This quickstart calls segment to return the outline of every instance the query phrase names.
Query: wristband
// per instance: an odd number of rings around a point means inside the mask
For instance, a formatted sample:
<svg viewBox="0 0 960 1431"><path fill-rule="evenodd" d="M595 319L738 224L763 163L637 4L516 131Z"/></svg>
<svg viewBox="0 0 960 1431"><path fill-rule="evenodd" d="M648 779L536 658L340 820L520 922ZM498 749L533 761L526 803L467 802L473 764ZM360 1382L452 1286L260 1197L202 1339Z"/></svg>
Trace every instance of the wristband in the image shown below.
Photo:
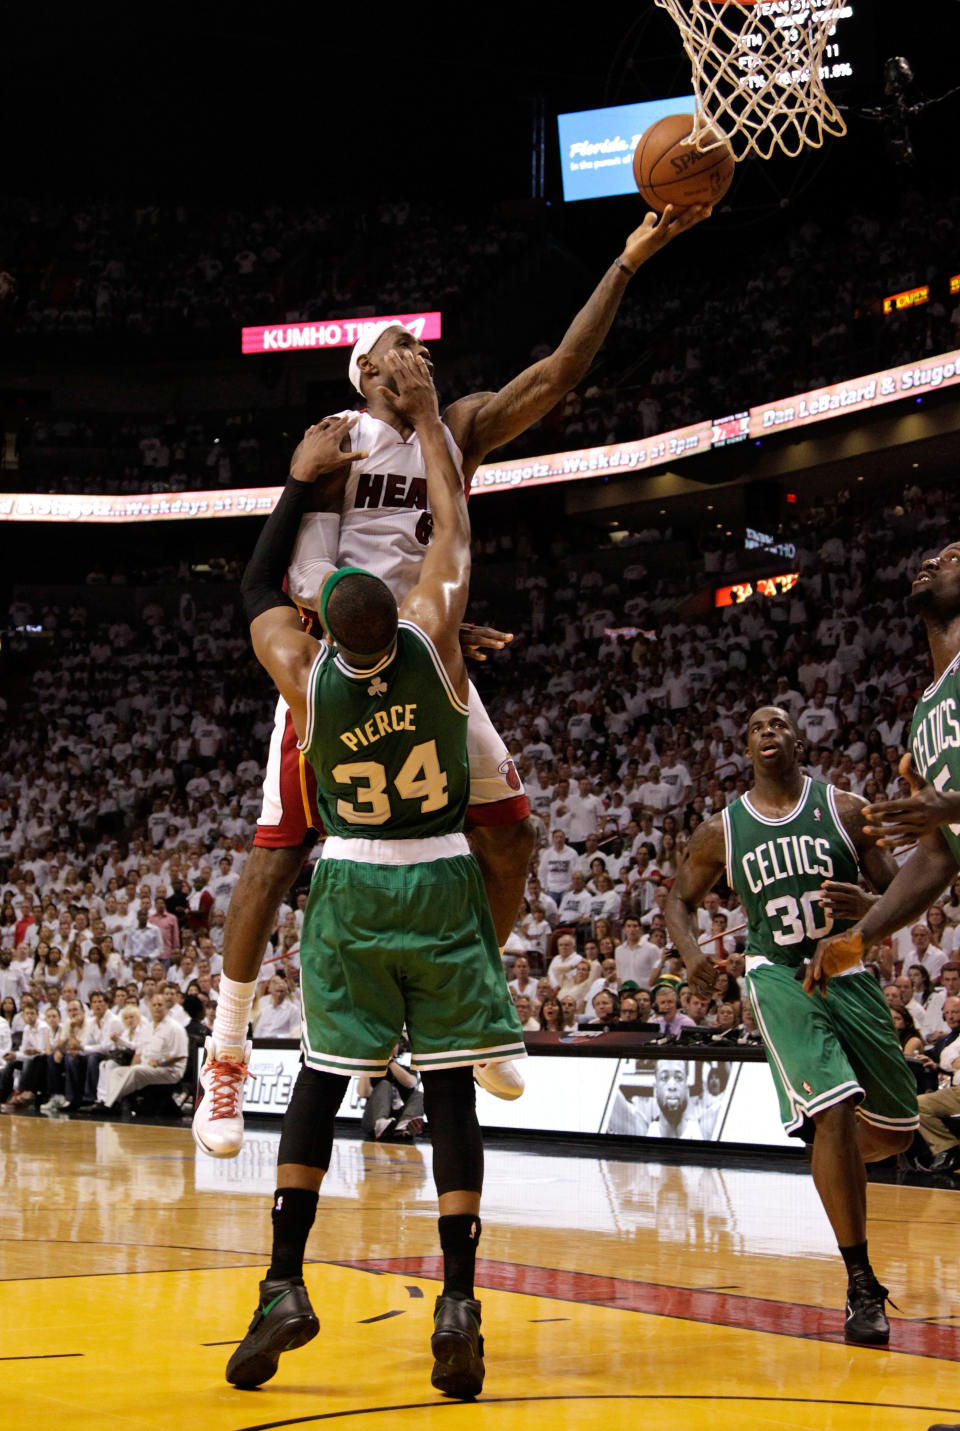
<svg viewBox="0 0 960 1431"><path fill-rule="evenodd" d="M636 270L630 268L622 262L619 257L614 260L614 264L618 269L629 277L635 276Z"/></svg>

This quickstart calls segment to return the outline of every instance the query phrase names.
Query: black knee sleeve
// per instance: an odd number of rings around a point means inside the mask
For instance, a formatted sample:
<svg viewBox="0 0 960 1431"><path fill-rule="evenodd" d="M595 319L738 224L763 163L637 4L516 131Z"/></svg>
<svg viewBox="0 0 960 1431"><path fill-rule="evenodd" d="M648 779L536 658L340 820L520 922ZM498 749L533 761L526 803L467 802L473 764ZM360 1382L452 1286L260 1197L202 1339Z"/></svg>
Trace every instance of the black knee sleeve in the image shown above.
<svg viewBox="0 0 960 1431"><path fill-rule="evenodd" d="M348 1078L314 1070L302 1065L296 1081L290 1103L283 1118L277 1165L294 1164L325 1170L329 1167L332 1149L334 1121L349 1082Z"/></svg>
<svg viewBox="0 0 960 1431"><path fill-rule="evenodd" d="M463 1190L481 1192L483 1183L484 1161L482 1137L475 1110L475 1089L472 1067L425 1071L422 1076L424 1107L433 1150L433 1174L438 1195L448 1192Z"/></svg>

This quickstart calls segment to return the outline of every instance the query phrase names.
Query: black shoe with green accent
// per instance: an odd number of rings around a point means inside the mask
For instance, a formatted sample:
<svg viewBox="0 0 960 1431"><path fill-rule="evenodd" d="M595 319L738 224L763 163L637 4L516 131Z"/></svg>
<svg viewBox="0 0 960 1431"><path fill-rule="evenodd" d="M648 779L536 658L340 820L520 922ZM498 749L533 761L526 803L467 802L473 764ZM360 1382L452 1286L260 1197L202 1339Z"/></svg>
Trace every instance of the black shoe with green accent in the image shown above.
<svg viewBox="0 0 960 1431"><path fill-rule="evenodd" d="M255 1388L276 1375L280 1353L303 1346L318 1334L320 1325L311 1305L302 1279L268 1279L260 1283L260 1301L246 1335L229 1360L226 1370L226 1379L239 1388Z"/></svg>
<svg viewBox="0 0 960 1431"><path fill-rule="evenodd" d="M435 1326L431 1341L431 1347L435 1360L431 1381L434 1387L450 1397L466 1400L479 1396L484 1381L483 1338L480 1332L481 1318L481 1305L479 1301L448 1294L439 1296L435 1305Z"/></svg>
<svg viewBox="0 0 960 1431"><path fill-rule="evenodd" d="M845 1342L863 1345L885 1345L889 1342L890 1326L885 1311L885 1303L890 1295L872 1273L866 1276L853 1276L848 1283L845 1323Z"/></svg>

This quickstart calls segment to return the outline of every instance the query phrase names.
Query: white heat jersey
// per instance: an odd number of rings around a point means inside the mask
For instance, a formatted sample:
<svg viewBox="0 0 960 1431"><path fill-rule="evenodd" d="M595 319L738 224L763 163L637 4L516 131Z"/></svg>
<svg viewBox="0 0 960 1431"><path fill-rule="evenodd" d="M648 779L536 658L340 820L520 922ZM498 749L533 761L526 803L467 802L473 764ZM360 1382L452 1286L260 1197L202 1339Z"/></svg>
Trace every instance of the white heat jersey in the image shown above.
<svg viewBox="0 0 960 1431"><path fill-rule="evenodd" d="M405 441L394 428L364 412L350 433L352 450L366 450L369 456L354 467L348 479L341 513L307 513L302 519L287 576L289 593L300 605L316 610L316 595L325 575L332 569L351 564L369 570L388 583L399 605L415 584L433 529L427 496L425 470L416 433ZM524 788L506 746L492 724L472 683L470 683L467 749L471 780L470 804L471 808L524 798ZM297 759L296 735L283 698L279 699L264 784L263 805L258 825L268 847L285 848L303 840L303 812L299 780L287 795L291 828L286 825L284 761ZM445 425L446 444L462 472L462 455ZM525 802L518 813L509 815L504 823L525 817Z"/></svg>
<svg viewBox="0 0 960 1431"><path fill-rule="evenodd" d="M350 565L367 569L382 579L391 589L399 605L418 580L420 566L432 533L425 469L416 432L404 440L394 427L363 411L350 433L352 450L366 450L369 456L353 466L347 482L338 530L332 513L308 513L302 520L287 576L290 595L311 607L323 578L332 568ZM443 426L448 447L458 467L463 458L448 428Z"/></svg>

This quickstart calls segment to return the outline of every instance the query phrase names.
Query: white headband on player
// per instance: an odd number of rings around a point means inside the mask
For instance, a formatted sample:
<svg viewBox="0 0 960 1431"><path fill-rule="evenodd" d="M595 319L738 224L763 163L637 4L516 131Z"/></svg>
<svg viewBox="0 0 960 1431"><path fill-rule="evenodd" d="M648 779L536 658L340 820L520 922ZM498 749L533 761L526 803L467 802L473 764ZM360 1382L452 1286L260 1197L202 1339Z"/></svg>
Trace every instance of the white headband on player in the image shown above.
<svg viewBox="0 0 960 1431"><path fill-rule="evenodd" d="M404 324L394 321L372 322L366 326L352 349L348 370L350 381L357 391L362 393L361 372L359 365L359 358L369 353L381 336L390 329L397 328L404 332L411 332Z"/></svg>

